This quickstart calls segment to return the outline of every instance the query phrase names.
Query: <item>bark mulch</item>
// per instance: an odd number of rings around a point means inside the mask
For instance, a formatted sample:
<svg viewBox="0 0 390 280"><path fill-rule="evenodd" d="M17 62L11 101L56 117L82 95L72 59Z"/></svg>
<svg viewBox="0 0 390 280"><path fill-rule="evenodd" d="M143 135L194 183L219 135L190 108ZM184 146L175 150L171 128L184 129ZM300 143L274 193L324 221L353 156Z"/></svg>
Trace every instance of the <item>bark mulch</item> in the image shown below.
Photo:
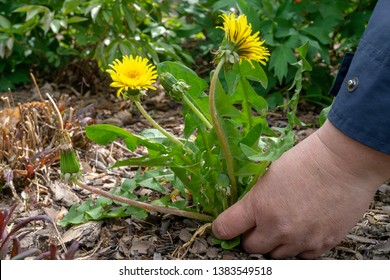
<svg viewBox="0 0 390 280"><path fill-rule="evenodd" d="M80 246L76 254L76 259L199 259L205 260L264 259L263 255L247 254L240 247L230 250L224 250L212 244L210 232L197 236L188 248L182 247L203 224L197 221L174 216L151 213L145 220L129 217L93 221L66 229L38 222L30 224L19 231L22 249L37 247L43 251L47 250L49 240L55 239L60 250L77 240ZM13 169L13 186L7 185L1 190L0 209L9 208L16 200L21 202L13 218L13 223L30 216L45 214L59 220L73 204L78 204L94 196L78 187L66 185L59 177L59 165L58 156L51 140L56 125L47 123L46 109L32 107L34 112L29 115L17 110L3 109L8 106L3 102L0 106L0 119L2 124L8 118L25 121L24 125L12 123L20 129L27 129L26 120L39 125L40 130L35 132L35 136L26 134L24 142L40 162L36 166L30 161L3 159L0 163L0 182L7 172ZM132 155L119 140L105 147L88 142L83 133L83 125L90 123L108 123L120 126L135 132L141 131L149 125L128 102L119 101L106 92L93 95L88 92L81 93L72 88L46 83L41 88L42 93L49 92L66 109L71 107L75 110L67 116L67 127L73 131L75 145L82 163L85 182L108 191L124 179L133 177L137 169L130 167L106 169L117 160ZM385 182L377 192L368 210L342 242L321 257L323 259L390 259L390 184ZM181 114L181 107L167 99L161 91L146 98L144 103L150 113L164 127L180 136L183 129ZM35 89L26 88L13 93L14 104L40 101ZM319 113L313 106L303 104L300 109L300 119L306 123L314 123ZM315 131L316 125L297 128L298 140L302 140ZM269 121L274 125L283 125L285 119L282 113L272 113ZM45 155L37 154L45 148L43 142L50 146ZM17 151L19 159L30 152L23 150ZM141 194L150 194L150 190L140 189ZM23 202L23 197L29 196L28 202ZM25 166L28 162L34 166ZM29 173L25 171L34 170Z"/></svg>

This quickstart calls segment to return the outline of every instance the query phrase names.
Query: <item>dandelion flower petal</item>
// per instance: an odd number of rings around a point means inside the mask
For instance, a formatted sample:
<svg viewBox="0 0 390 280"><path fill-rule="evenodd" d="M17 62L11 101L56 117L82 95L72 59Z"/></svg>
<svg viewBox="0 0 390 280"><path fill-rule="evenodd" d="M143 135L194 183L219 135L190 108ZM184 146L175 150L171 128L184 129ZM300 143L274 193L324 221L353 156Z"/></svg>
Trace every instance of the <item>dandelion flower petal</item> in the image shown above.
<svg viewBox="0 0 390 280"><path fill-rule="evenodd" d="M218 27L225 31L226 47L229 50L234 52L238 54L240 60L248 60L252 65L251 60L259 62L264 65L269 59L270 54L267 48L263 46L264 40L260 41L259 32L252 34L252 28L251 24L248 24L246 15L241 15L237 17L233 14L228 15L224 14L221 16L224 21L223 23L223 27Z"/></svg>
<svg viewBox="0 0 390 280"><path fill-rule="evenodd" d="M157 73L155 65L150 64L148 58L143 58L139 56L133 57L132 55L128 56L122 56L122 60L116 59L108 66L113 69L107 69L106 72L109 73L113 81L110 85L111 87L118 88L117 96L124 95L127 90L133 91L146 90L150 89L154 90L156 89L152 84L156 82L157 77Z"/></svg>

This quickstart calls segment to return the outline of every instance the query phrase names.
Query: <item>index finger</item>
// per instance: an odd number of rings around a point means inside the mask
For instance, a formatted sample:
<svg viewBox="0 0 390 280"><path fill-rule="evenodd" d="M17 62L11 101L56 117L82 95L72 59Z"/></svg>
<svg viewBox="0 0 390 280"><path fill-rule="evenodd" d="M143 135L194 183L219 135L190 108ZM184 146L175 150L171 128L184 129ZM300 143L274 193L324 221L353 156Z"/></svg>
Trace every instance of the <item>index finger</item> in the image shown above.
<svg viewBox="0 0 390 280"><path fill-rule="evenodd" d="M218 216L214 221L212 225L212 230L214 234L218 239L225 240L231 239L243 233L252 228L256 225L255 220L253 216L247 209L244 199L239 201L227 209Z"/></svg>

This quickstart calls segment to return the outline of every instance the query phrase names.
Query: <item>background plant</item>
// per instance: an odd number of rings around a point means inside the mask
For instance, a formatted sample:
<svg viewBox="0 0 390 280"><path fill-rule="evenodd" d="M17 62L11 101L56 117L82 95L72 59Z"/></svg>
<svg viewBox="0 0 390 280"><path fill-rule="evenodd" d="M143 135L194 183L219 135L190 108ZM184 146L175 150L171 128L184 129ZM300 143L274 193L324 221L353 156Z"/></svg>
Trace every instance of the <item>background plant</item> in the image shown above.
<svg viewBox="0 0 390 280"><path fill-rule="evenodd" d="M176 12L174 1L151 1L105 0L83 1L76 0L55 1L1 1L0 26L0 57L5 63L0 67L2 91L28 79L28 71L32 68L46 72L52 69L71 63L78 63L82 60L92 59L98 63L100 67L106 68L109 62L122 55L131 53L147 56L157 63L161 58L178 60L192 63L193 59L181 46L182 37L185 33L186 23Z"/></svg>
<svg viewBox="0 0 390 280"><path fill-rule="evenodd" d="M316 0L267 0L263 1L219 0L196 0L174 1L150 0L146 1L130 0L58 1L20 0L16 1L0 0L0 91L29 80L28 72L32 70L46 73L54 68L76 63L85 77L92 66L84 61L95 62L103 69L115 58L130 54L147 56L155 62L170 60L182 61L191 68L195 60L211 61L211 51L216 49L222 37L213 27L221 21L218 17L221 11L236 9L247 15L255 31L262 31L263 38L268 42L272 56L270 63L265 69L269 78L269 85L265 90L258 86L257 91L266 97L271 107L283 104L283 99L287 97L285 90L294 78L294 71L287 66L298 61L293 49L309 40L308 60L315 70L305 76L303 98L322 106L330 103L327 93L331 85L334 72L344 52L355 49L375 4L375 0L322 1ZM197 63L202 66L195 69L204 78L210 67Z"/></svg>
<svg viewBox="0 0 390 280"><path fill-rule="evenodd" d="M267 69L269 80L269 86L263 93L268 93L267 98L271 105L280 105L285 94L286 87L294 78L294 70L288 66L292 63L296 63L298 59L294 51L295 47L309 41L308 59L314 70L306 74L304 85L304 93L302 98L321 105L330 104L331 100L327 95L331 85L334 72L344 53L355 49L364 30L365 26L377 1L366 1L352 0L348 1L314 0L272 0L258 1L252 0L244 1L238 0L222 1L215 2L214 7L226 9L235 6L242 13L246 14L255 31L262 31L262 36L270 47L272 56Z"/></svg>

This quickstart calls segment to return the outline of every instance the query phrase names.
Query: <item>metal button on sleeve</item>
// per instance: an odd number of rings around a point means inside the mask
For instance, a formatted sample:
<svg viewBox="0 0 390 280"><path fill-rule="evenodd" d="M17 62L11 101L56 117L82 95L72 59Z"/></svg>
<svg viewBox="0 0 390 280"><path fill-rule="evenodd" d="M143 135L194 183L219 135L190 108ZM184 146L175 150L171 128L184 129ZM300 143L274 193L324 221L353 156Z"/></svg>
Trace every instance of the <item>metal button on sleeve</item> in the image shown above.
<svg viewBox="0 0 390 280"><path fill-rule="evenodd" d="M352 92L357 88L359 81L357 77L353 77L352 79L348 80L347 84L347 88L348 92Z"/></svg>

